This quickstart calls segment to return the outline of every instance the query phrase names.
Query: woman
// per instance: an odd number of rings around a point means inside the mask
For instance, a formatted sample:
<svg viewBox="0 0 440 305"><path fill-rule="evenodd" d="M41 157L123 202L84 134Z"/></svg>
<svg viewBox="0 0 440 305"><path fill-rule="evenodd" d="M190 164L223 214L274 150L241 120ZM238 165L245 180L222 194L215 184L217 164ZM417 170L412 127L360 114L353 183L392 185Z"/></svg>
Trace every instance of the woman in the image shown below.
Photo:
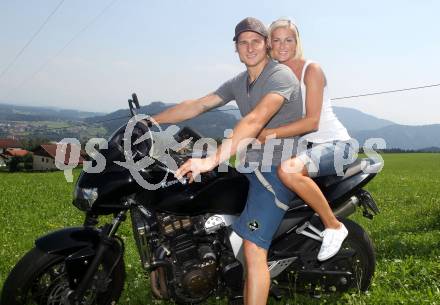
<svg viewBox="0 0 440 305"><path fill-rule="evenodd" d="M337 149L346 151L350 137L346 129L335 116L329 99L326 94L327 88L326 79L322 70L318 64L304 59L298 31L296 26L288 19L279 19L272 23L269 29L269 34L271 46L271 54L274 59L290 67L300 82L303 98L303 118L281 127L273 129L264 129L259 136L259 141L264 142L267 136L271 135L280 138L302 135L300 143L306 143L308 149L300 153L296 156L283 162L278 169L278 175L285 185L299 196L318 213L326 229L322 232L323 242L317 258L321 261L329 259L337 253L348 233L344 225L337 220L323 194L311 177L331 175L336 174L334 158Z"/></svg>

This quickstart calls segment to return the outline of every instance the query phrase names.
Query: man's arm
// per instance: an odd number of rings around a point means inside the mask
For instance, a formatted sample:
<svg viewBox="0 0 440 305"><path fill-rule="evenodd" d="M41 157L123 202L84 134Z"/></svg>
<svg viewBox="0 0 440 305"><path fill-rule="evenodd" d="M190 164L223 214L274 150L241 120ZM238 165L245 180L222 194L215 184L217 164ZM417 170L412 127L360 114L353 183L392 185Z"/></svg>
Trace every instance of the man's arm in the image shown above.
<svg viewBox="0 0 440 305"><path fill-rule="evenodd" d="M280 95L275 93L269 93L263 97L263 98L254 109L239 121L233 131L233 135L230 139L224 140L222 146L216 151L216 163L218 164L228 159L232 155L236 154L239 144L243 139L252 138L256 138L259 133L270 120L279 110L283 104L285 98ZM226 155L221 153L222 149L230 153Z"/></svg>
<svg viewBox="0 0 440 305"><path fill-rule="evenodd" d="M215 154L203 159L193 158L188 160L176 171L175 176L180 179L191 171L191 180L201 173L211 170L220 163L228 159L237 152L241 141L248 138L255 138L267 123L279 110L283 104L285 98L278 94L274 93L269 93L263 97L263 98L253 110L240 120L234 129L232 137L230 139L224 140L222 145L217 150Z"/></svg>
<svg viewBox="0 0 440 305"><path fill-rule="evenodd" d="M198 99L184 101L174 106L169 108L158 114L153 116L153 118L156 122L160 124L165 123L178 123L190 119L199 115L215 107L220 105L224 101L217 95L213 93Z"/></svg>

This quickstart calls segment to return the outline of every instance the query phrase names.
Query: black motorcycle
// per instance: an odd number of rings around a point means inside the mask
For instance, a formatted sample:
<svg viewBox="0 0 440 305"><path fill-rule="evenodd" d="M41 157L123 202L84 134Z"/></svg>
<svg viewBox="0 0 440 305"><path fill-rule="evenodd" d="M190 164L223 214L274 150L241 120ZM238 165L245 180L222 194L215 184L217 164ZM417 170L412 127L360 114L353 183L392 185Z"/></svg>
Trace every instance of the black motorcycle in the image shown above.
<svg viewBox="0 0 440 305"><path fill-rule="evenodd" d="M15 266L5 281L1 297L1 305L43 304L52 305L94 304L109 305L118 300L124 287L125 274L123 241L116 233L130 211L134 238L138 249L142 268L148 272L152 294L159 299L168 299L180 304L200 303L211 296L226 296L232 301L240 301L243 285L241 240L231 229L231 225L244 208L248 189L248 179L231 167L227 172L214 171L201 175L201 181L189 184L175 179L170 168L157 158L139 171L139 175L157 186L153 191L141 187L128 168L120 165L127 160L127 142L134 153L129 156L136 162L146 156L154 144L153 136L138 143L140 138L152 130L151 125L141 121L136 123L128 140L125 124L110 137L108 148L98 151L108 160L104 171L98 174L82 172L75 187L73 204L86 214L83 226L66 228L51 233L36 240L35 245ZM281 299L287 292L344 291L351 289L366 290L370 285L375 268L375 254L371 240L361 226L346 218L359 207L363 210L363 215L371 219L379 210L368 192L362 189L375 175L375 170L382 165L369 159L357 161L344 169L344 176L328 176L315 179L327 198L335 214L347 227L349 234L337 255L326 261L318 262L317 256L322 240L323 226L318 216L300 198L292 202L272 242L268 255L268 265L272 281L271 296ZM177 143L188 142L184 149L168 151L168 155L179 164L192 156L192 144L201 137L197 132L185 127L173 136ZM98 227L98 216L114 214L112 222ZM133 117L140 108L134 93L133 100L129 100L129 106Z"/></svg>

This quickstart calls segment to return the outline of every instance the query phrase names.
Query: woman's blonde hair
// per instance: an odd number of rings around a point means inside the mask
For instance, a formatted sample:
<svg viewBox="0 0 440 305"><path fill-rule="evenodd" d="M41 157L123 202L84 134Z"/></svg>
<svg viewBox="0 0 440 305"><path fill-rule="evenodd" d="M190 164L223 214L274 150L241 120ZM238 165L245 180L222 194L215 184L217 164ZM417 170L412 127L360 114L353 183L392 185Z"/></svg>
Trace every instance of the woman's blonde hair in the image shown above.
<svg viewBox="0 0 440 305"><path fill-rule="evenodd" d="M287 18L280 18L271 23L271 24L269 28L269 37L268 41L270 46L273 31L279 28L285 28L289 29L294 33L294 37L296 42L296 46L294 59L304 59L303 52L301 41L297 27L294 22Z"/></svg>

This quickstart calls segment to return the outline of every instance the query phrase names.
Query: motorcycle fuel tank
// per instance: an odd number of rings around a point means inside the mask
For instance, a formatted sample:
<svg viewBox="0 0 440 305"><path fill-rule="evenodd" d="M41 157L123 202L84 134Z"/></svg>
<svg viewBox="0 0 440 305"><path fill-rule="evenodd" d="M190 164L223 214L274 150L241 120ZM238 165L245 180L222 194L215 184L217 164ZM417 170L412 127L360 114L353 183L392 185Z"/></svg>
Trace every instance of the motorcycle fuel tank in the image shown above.
<svg viewBox="0 0 440 305"><path fill-rule="evenodd" d="M248 181L246 177L232 168L226 173L211 173L207 176L202 176L202 181L184 185L174 180L168 181L160 188L152 192L145 193L145 200L140 199L148 206L156 210L177 215L197 215L207 213L238 214L242 211L245 205L248 191Z"/></svg>

